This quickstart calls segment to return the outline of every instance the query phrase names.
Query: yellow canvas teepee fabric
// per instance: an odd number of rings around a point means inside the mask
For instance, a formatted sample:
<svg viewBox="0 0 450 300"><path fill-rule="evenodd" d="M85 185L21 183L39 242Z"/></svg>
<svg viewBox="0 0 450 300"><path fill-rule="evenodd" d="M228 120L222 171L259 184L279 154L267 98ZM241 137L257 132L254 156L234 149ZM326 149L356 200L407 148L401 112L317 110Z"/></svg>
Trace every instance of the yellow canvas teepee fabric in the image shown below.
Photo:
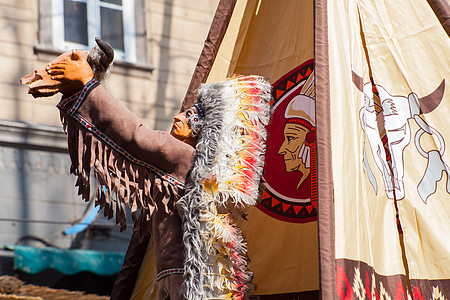
<svg viewBox="0 0 450 300"><path fill-rule="evenodd" d="M250 270L254 272L255 294L260 295L301 292L319 290L317 225L317 198L311 187L315 185L315 108L313 26L313 1L251 1L237 1L229 26L207 80L216 81L233 74L257 74L267 77L273 86L274 110L272 121L268 128L269 132L268 149L266 154L265 181L265 189L261 205L248 210L247 220L240 223L248 243L248 253L250 260ZM290 134L295 136L296 141L289 145ZM305 153L303 157L298 156L301 147ZM297 158L290 161L287 157L293 155Z"/></svg>
<svg viewBox="0 0 450 300"><path fill-rule="evenodd" d="M447 85L450 78L450 40L431 8L426 1L361 1L359 8L370 66L382 106L384 119L384 127L392 160L392 175L404 240L405 252L412 292L418 299L420 295L428 299L434 293L445 292L445 297L450 297L450 189L449 172L450 154L445 145L450 139L448 127L448 113L450 109L450 91Z"/></svg>
<svg viewBox="0 0 450 300"><path fill-rule="evenodd" d="M450 191L447 187L448 154L445 150L445 141L449 137L444 127L450 94L444 85L450 74L450 40L426 1L395 1L349 0L338 3L329 1L330 89L334 194L335 204L335 223L337 295L343 297L387 297L402 299L409 293L413 299L433 299L440 294L447 299L450 286L450 252L449 233ZM397 231L396 220L397 205L401 229Z"/></svg>
<svg viewBox="0 0 450 300"><path fill-rule="evenodd" d="M349 0L338 3L333 1L328 5L329 17L328 33L329 41L329 63L332 165L333 173L335 234L336 280L336 291L339 298L352 299L359 294L364 299L376 296L382 290L395 291L398 285L404 292L406 288L406 280L396 222L396 213L393 200L387 197L385 186L391 185L390 180L383 180L383 174L389 172L389 167L386 161L386 154L378 129L378 122L383 121L378 104L370 95L365 96L362 91L370 93L372 89L369 70L361 28L357 1Z"/></svg>
<svg viewBox="0 0 450 300"><path fill-rule="evenodd" d="M320 289L321 299L450 299L450 225L450 195L448 133L450 55L449 24L450 9L447 0L376 0L317 0L313 1L237 0L224 36L205 81L218 81L233 74L256 74L268 77L273 87L273 117L270 126L261 206L249 209L247 219L240 224L246 234L257 295L272 295L273 299L291 299L297 297L294 293ZM306 295L318 298L318 292Z"/></svg>

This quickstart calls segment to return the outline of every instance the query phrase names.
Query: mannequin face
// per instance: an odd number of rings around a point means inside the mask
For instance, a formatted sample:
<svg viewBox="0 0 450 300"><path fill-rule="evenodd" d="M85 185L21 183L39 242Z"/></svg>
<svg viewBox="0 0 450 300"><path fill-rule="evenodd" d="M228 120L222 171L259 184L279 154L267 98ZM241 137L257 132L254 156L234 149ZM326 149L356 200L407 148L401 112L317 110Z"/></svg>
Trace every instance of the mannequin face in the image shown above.
<svg viewBox="0 0 450 300"><path fill-rule="evenodd" d="M171 132L172 135L176 138L193 146L195 146L196 140L191 135L192 131L191 126L189 123L189 118L194 112L192 108L190 108L184 112L182 112L175 116Z"/></svg>

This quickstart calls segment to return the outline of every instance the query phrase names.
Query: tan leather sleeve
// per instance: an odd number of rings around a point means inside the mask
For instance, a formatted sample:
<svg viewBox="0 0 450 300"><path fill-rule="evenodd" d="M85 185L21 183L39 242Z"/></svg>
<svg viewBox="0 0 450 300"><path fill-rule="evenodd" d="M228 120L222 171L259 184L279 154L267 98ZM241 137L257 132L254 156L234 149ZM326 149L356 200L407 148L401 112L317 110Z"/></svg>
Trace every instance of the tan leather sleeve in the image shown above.
<svg viewBox="0 0 450 300"><path fill-rule="evenodd" d="M108 93L101 84L91 91L77 111L81 115L117 144L135 157L148 163L162 170L184 182L190 167L194 152L193 147L176 139L168 133L161 131L149 129L144 126L139 118L121 103Z"/></svg>

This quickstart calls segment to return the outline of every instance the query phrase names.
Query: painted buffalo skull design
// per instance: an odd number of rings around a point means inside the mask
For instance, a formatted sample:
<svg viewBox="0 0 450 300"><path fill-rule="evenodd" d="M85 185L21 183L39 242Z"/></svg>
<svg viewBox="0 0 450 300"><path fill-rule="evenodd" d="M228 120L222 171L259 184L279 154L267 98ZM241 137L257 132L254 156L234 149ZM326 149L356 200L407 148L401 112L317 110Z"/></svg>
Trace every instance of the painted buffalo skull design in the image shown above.
<svg viewBox="0 0 450 300"><path fill-rule="evenodd" d="M445 88L445 79L432 93L427 96L420 98L413 92L406 96L393 96L382 86L369 82L363 84L363 79L354 72L352 78L354 83L364 95L364 103L360 113L360 120L361 126L368 140L374 161L382 174L386 192L388 198L400 200L405 197L405 191L403 179L404 175L404 150L411 141L411 129L408 120L414 120L419 127L414 137L414 144L419 154L427 159L427 167L421 180L417 187L418 194L425 203L430 195L436 192L437 182L441 180L443 172L447 173L447 191L450 195L450 168L441 160L446 148L442 135L435 129L429 126L420 115L429 113L437 108L442 101ZM420 143L421 137L425 133L432 134L440 143L440 149L425 151ZM377 194L378 187L372 171L368 163L365 149L363 155L365 168L370 182ZM387 139L387 143L390 156L390 164L383 144L382 139L383 133ZM380 114L378 118L377 110Z"/></svg>

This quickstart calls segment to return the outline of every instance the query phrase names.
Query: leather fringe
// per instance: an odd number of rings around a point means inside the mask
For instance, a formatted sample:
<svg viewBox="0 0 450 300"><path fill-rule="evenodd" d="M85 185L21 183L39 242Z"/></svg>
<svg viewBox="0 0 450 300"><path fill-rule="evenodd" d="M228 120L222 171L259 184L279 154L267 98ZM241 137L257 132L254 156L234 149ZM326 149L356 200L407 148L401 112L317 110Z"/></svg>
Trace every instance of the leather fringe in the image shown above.
<svg viewBox="0 0 450 300"><path fill-rule="evenodd" d="M115 150L109 145L90 132L77 121L62 114L62 124L68 135L68 145L71 164L70 172L77 177L76 185L79 193L84 201L88 202L93 194L95 205L100 207L103 211L104 216L110 219L115 216L116 225L120 225L120 231L125 231L127 224L126 207L130 207L133 223L138 229L141 238L148 229L148 223L153 213L157 208L154 200L156 195L161 192L168 196L171 200L175 201L175 196L179 193L178 189L152 171L141 165L132 162L122 154Z"/></svg>

